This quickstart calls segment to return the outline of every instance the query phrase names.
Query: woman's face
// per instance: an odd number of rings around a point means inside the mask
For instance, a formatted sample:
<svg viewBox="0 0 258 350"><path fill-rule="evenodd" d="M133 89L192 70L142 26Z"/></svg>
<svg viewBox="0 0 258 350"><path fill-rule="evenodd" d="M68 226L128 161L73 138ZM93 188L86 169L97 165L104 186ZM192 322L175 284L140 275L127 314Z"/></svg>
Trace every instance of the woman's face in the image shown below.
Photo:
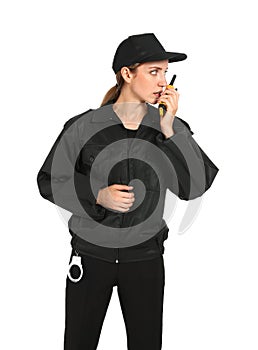
<svg viewBox="0 0 258 350"><path fill-rule="evenodd" d="M168 60L163 60L159 61L147 62L140 65L137 69L137 73L132 79L129 85L130 93L137 101L143 102L147 102L153 104L157 103L157 101L163 89L167 84L166 77L166 73L168 69Z"/></svg>

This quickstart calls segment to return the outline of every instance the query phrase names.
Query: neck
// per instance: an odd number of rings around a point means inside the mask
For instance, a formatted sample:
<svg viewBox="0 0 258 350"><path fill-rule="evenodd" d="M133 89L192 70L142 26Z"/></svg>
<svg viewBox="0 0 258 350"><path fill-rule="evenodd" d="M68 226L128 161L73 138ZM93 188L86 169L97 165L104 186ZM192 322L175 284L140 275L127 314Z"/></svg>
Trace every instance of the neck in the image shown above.
<svg viewBox="0 0 258 350"><path fill-rule="evenodd" d="M123 102L118 100L113 104L113 109L120 118L124 121L131 122L140 123L142 119L146 113L147 109L147 107L146 103L130 101Z"/></svg>

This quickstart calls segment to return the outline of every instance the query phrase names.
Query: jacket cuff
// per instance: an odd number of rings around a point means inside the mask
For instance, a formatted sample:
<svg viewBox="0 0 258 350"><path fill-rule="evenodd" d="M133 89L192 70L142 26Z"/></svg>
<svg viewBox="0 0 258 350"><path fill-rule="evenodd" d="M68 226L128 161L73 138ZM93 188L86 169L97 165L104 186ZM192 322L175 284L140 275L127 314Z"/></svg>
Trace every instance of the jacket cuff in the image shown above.
<svg viewBox="0 0 258 350"><path fill-rule="evenodd" d="M177 140L182 138L186 138L190 135L189 134L185 129L183 129L179 131L174 131L174 134L168 138L166 138L164 134L161 132L158 133L156 137L156 141L158 145L164 145L170 147L168 146L172 143L170 142L177 142Z"/></svg>

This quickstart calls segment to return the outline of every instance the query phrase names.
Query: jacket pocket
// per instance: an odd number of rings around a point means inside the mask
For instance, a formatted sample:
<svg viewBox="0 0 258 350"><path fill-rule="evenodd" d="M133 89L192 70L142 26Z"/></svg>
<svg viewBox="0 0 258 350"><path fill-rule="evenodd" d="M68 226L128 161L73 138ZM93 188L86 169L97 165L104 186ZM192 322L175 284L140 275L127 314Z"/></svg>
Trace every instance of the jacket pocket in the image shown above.
<svg viewBox="0 0 258 350"><path fill-rule="evenodd" d="M104 145L92 144L88 144L90 145L87 145L82 148L80 158L81 164L86 165L87 165L90 167L91 167L95 159L98 155L106 146Z"/></svg>
<svg viewBox="0 0 258 350"><path fill-rule="evenodd" d="M110 161L110 155L108 154L108 150L105 150L106 146L104 145L100 145L96 144L96 145L91 144L86 146L85 145L81 151L79 159L77 165L79 171L84 174L89 176L90 175L97 179L101 180L105 173L105 169L107 169Z"/></svg>

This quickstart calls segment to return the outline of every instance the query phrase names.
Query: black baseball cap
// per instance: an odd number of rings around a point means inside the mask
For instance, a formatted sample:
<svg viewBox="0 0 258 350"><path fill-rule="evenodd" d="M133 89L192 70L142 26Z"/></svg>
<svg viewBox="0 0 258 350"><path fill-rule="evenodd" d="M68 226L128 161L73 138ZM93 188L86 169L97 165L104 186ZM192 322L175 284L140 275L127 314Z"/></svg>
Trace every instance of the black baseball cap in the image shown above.
<svg viewBox="0 0 258 350"><path fill-rule="evenodd" d="M116 74L123 66L128 66L135 63L141 63L168 59L168 63L175 62L185 60L187 57L187 55L183 53L173 52L167 52L161 44L153 33L144 33L130 36L126 39L121 42L118 47L114 56L112 68Z"/></svg>

